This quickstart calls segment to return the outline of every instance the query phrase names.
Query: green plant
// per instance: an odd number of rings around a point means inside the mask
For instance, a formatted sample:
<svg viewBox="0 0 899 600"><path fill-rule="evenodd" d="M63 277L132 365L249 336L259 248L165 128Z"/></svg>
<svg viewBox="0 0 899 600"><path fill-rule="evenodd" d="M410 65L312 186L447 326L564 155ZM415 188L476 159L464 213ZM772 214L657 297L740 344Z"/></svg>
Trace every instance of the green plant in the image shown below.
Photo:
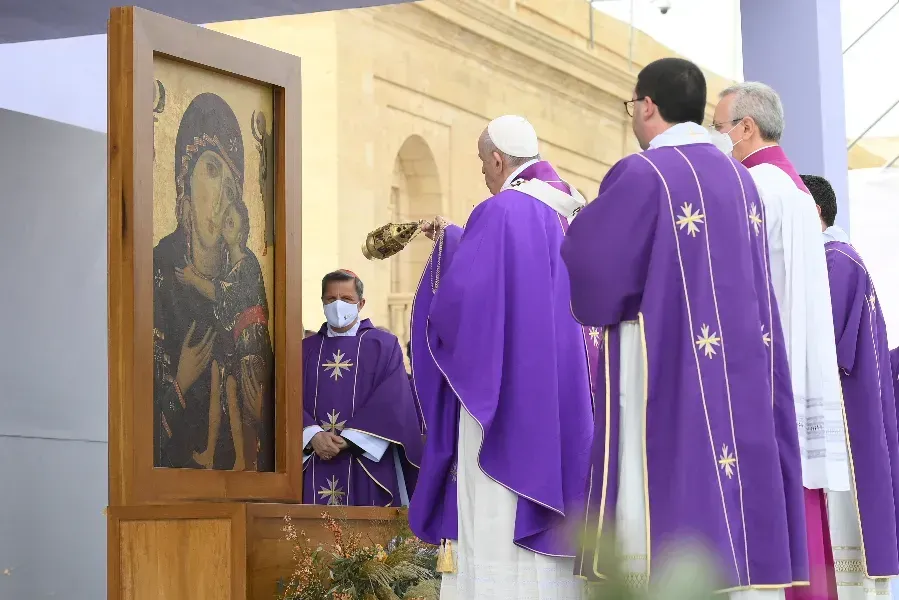
<svg viewBox="0 0 899 600"><path fill-rule="evenodd" d="M289 579L280 581L277 600L440 600L440 581L436 574L437 548L421 542L410 531L404 515L394 521L377 523L369 540L351 529L350 521L322 513L324 525L331 535L331 541L325 545L314 545L305 532L296 530L289 517L285 518L284 530L286 539L293 544L294 569ZM612 536L604 536L597 551L605 576L601 582L587 584L585 600L721 600L714 592L719 587L709 555L701 546L687 543L670 546L655 568L651 584L647 586L644 578L622 569L616 553L616 544ZM391 539L385 546L377 540Z"/></svg>
<svg viewBox="0 0 899 600"><path fill-rule="evenodd" d="M653 573L651 584L647 585L644 576L637 576L624 570L616 553L616 544L610 535L600 543L598 550L600 564L605 565L604 570L605 578L600 582L587 584L586 600L711 600L719 598L714 591L719 587L711 558L701 545L689 543L673 544L665 551Z"/></svg>
<svg viewBox="0 0 899 600"><path fill-rule="evenodd" d="M437 549L418 540L410 531L405 516L389 523L381 522L375 528L375 539L391 539L386 545L367 540L350 528L349 521L337 519L323 512L324 525L331 535L332 541L325 546L314 546L305 532L296 530L290 519L286 517L283 529L286 539L293 544L294 569L289 579L280 582L277 598L281 600L436 600L438 587L435 577Z"/></svg>

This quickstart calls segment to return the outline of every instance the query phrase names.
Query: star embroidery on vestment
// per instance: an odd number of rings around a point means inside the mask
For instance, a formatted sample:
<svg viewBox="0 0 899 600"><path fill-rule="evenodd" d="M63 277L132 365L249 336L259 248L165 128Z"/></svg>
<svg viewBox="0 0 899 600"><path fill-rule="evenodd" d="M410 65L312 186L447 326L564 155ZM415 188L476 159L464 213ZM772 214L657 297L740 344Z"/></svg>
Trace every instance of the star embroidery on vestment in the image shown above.
<svg viewBox="0 0 899 600"><path fill-rule="evenodd" d="M704 352L707 357L712 358L716 353L714 346L719 346L721 339L716 332L710 332L710 327L705 324L701 326L701 335L697 335L696 345Z"/></svg>
<svg viewBox="0 0 899 600"><path fill-rule="evenodd" d="M326 371L331 371L329 376L336 381L343 376L342 368L348 371L354 366L352 362L348 361L344 361L345 355L338 349L332 356L332 361L323 363L322 365Z"/></svg>
<svg viewBox="0 0 899 600"><path fill-rule="evenodd" d="M703 224L704 216L700 211L693 212L692 205L691 203L685 203L682 207L682 213L677 220L676 223L682 231L686 226L687 234L695 237L698 232L700 231L698 225Z"/></svg>
<svg viewBox="0 0 899 600"><path fill-rule="evenodd" d="M721 451L721 455L717 461L719 466L725 473L725 474L729 479L733 477L734 471L737 461L736 457L731 453L727 445L723 443Z"/></svg>
<svg viewBox="0 0 899 600"><path fill-rule="evenodd" d="M161 287L161 286L163 282L163 277L161 269L157 269L155 274L154 275L154 281L157 287Z"/></svg>
<svg viewBox="0 0 899 600"><path fill-rule="evenodd" d="M322 500L327 499L327 505L337 506L342 504L341 501L346 494L342 487L338 487L338 481L334 475L331 478L327 480L328 486L322 486L318 493Z"/></svg>
<svg viewBox="0 0 899 600"><path fill-rule="evenodd" d="M321 426L324 431L338 432L343 430L347 421L338 421L340 413L333 409L328 415L328 421L321 421Z"/></svg>
<svg viewBox="0 0 899 600"><path fill-rule="evenodd" d="M876 303L876 296L875 291L872 290L871 294L867 297L867 299L871 312L875 311Z"/></svg>
<svg viewBox="0 0 899 600"><path fill-rule="evenodd" d="M765 331L765 326L763 323L761 326L762 338L762 340L765 346L770 346L771 341L771 337L769 333Z"/></svg>
<svg viewBox="0 0 899 600"><path fill-rule="evenodd" d="M598 348L600 346L602 333L600 328L594 327L590 327L588 334L594 346Z"/></svg>
<svg viewBox="0 0 899 600"><path fill-rule="evenodd" d="M450 475L451 479L453 482L457 482L457 464L454 463L451 468Z"/></svg>
<svg viewBox="0 0 899 600"><path fill-rule="evenodd" d="M755 231L756 235L760 235L760 228L762 224L762 218L755 203L752 203L750 208L749 219Z"/></svg>

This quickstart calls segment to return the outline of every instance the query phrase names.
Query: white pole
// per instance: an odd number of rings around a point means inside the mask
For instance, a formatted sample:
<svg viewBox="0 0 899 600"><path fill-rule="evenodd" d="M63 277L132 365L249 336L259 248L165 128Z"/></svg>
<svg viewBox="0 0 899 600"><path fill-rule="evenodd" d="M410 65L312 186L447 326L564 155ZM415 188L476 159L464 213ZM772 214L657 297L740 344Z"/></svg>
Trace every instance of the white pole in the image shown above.
<svg viewBox="0 0 899 600"><path fill-rule="evenodd" d="M899 1L898 1L890 7L852 42L841 52L845 54L862 39L876 26L895 8L899 7Z"/></svg>
<svg viewBox="0 0 899 600"><path fill-rule="evenodd" d="M634 8L635 0L630 0L630 24L629 36L630 34L629 42L628 65L628 70L632 72L633 68L634 42L635 37L634 24L634 17L635 13Z"/></svg>
<svg viewBox="0 0 899 600"><path fill-rule="evenodd" d="M744 78L742 67L742 34L741 23L740 0L735 0L732 2L733 14L733 39L736 43L732 47L733 56L732 71L731 76L735 79L743 80Z"/></svg>
<svg viewBox="0 0 899 600"><path fill-rule="evenodd" d="M863 138L893 110L899 105L899 100L897 100L872 123L856 138L848 145L847 150L850 150Z"/></svg>

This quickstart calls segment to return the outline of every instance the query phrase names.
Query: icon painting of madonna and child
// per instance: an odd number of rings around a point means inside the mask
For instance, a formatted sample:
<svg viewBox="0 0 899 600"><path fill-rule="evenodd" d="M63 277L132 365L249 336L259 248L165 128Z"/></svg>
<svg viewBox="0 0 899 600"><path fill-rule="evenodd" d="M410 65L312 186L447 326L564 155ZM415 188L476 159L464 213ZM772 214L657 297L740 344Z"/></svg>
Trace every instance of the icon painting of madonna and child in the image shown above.
<svg viewBox="0 0 899 600"><path fill-rule="evenodd" d="M274 415L273 282L274 272L272 138L273 93L270 88L156 56L153 63L156 80L154 108L153 223L154 463L155 467L274 472L275 468Z"/></svg>

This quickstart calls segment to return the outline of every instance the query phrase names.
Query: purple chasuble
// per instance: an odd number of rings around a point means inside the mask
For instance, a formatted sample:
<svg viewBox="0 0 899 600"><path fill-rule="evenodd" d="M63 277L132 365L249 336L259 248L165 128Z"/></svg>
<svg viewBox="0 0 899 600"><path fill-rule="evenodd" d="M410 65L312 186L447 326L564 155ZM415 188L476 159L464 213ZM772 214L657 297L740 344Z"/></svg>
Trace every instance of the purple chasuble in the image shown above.
<svg viewBox="0 0 899 600"><path fill-rule="evenodd" d="M430 543L458 538L456 470L460 410L462 405L482 427L484 434L478 462L486 475L518 496L513 543L523 548L546 555L573 556L575 544L574 521L582 511L592 438L592 403L583 328L571 317L568 276L558 252L563 239L564 219L548 205L511 187L475 207L464 229L454 226L445 229L443 246L436 245L415 296L412 320L412 360L413 382L425 416L428 435L418 485L409 510L410 525L417 536ZM522 172L522 178L537 178L567 192L551 165L541 161Z"/></svg>
<svg viewBox="0 0 899 600"><path fill-rule="evenodd" d="M872 281L860 256L851 244L833 241L825 244L839 367L843 392L845 416L848 430L850 455L857 505L862 531L862 555L865 561L865 574L869 577L889 577L899 575L899 535L897 531L899 500L899 432L897 428L896 404L885 323Z"/></svg>
<svg viewBox="0 0 899 600"><path fill-rule="evenodd" d="M620 323L638 321L641 330L645 372L644 491L647 502L647 558L651 577L666 546L691 536L708 545L717 557L725 588L779 587L808 581L801 465L792 393L782 330L771 286L763 208L749 172L708 143L656 148L618 161L603 180L598 197L575 218L561 250L572 281L572 312L583 324L608 328L603 361L607 368L596 413L587 531L598 539L613 534L618 494L620 386L621 358ZM603 578L607 568L590 547L576 562L579 574L593 580Z"/></svg>
<svg viewBox="0 0 899 600"><path fill-rule="evenodd" d="M894 390L894 395L899 403L899 347L898 347L890 351L890 357L892 377Z"/></svg>
<svg viewBox="0 0 899 600"><path fill-rule="evenodd" d="M570 194L572 189L567 183L559 179L558 175L547 161L538 161L524 169L510 185L514 188L517 184L534 179L538 179L561 191ZM589 373L591 388L591 393L595 395L598 382L600 354L603 341L602 328L586 326L584 330L587 352ZM563 233L567 233L570 222L562 217L560 221L563 229Z"/></svg>
<svg viewBox="0 0 899 600"><path fill-rule="evenodd" d="M317 426L340 435L353 430L392 442L379 461L375 462L357 452L346 450L327 462L313 454L304 464L303 503L358 506L401 506L393 449L398 449L409 497L413 493L421 461L422 445L418 414L405 369L400 344L395 336L377 329L367 319L362 321L356 335L328 337L326 324L314 335L303 340L304 427Z"/></svg>
<svg viewBox="0 0 899 600"><path fill-rule="evenodd" d="M786 593L786 600L825 600L838 598L833 547L830 535L826 496L824 489L804 489L804 495L806 522L806 544L810 565L811 580L808 586L790 588ZM787 174L800 191L810 195L807 187L780 145L773 145L756 151L744 158L742 164L748 169L763 164L772 165Z"/></svg>

